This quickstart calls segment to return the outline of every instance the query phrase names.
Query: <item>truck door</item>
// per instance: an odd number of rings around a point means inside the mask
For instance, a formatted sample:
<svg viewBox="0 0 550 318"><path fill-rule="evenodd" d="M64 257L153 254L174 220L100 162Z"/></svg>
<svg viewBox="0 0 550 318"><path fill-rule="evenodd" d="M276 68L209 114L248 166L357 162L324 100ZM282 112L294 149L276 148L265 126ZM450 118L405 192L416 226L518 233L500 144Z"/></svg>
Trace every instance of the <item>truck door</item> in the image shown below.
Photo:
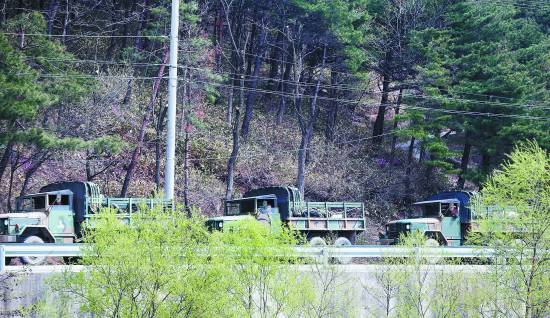
<svg viewBox="0 0 550 318"><path fill-rule="evenodd" d="M459 246L461 241L461 225L459 217L452 217L444 216L442 219L442 232L444 236L447 240L449 246Z"/></svg>
<svg viewBox="0 0 550 318"><path fill-rule="evenodd" d="M74 214L72 208L72 196L67 194L60 195L49 195L48 198L49 204L48 223L48 227L51 233L56 237L56 241L59 239L64 242L70 239L71 243L74 236Z"/></svg>

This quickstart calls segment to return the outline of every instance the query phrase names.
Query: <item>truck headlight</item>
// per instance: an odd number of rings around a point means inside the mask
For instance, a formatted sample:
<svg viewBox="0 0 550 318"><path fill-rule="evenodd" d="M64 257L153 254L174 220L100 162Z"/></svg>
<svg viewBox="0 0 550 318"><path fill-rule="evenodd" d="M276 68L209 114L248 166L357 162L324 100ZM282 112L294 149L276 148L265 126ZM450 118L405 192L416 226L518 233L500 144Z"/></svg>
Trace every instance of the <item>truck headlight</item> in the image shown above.
<svg viewBox="0 0 550 318"><path fill-rule="evenodd" d="M223 221L220 221L218 224L219 229L220 228L223 228Z"/></svg>
<svg viewBox="0 0 550 318"><path fill-rule="evenodd" d="M406 224L405 228L407 229L405 230L410 230L410 224Z"/></svg>

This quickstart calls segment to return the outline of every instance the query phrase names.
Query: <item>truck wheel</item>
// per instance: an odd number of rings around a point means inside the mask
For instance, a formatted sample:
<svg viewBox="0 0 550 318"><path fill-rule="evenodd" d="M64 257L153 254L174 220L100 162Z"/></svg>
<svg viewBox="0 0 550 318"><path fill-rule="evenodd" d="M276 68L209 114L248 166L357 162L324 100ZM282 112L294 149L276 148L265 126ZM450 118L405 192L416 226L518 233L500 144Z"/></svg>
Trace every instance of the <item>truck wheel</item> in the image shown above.
<svg viewBox="0 0 550 318"><path fill-rule="evenodd" d="M327 245L325 240L323 238L316 236L317 237L312 237L309 241L309 245L312 246L325 246Z"/></svg>
<svg viewBox="0 0 550 318"><path fill-rule="evenodd" d="M311 238L310 238L308 243L310 246L317 247L323 247L327 245L325 240L323 238L316 236ZM325 260L326 259L322 256L316 256L318 257L314 257L316 263L323 263Z"/></svg>
<svg viewBox="0 0 550 318"><path fill-rule="evenodd" d="M352 246L352 244L348 238L344 237L338 237L335 241L333 245L337 247L343 246L344 247L348 246ZM352 259L351 257L333 257L333 262L340 264L347 264L351 263Z"/></svg>
<svg viewBox="0 0 550 318"><path fill-rule="evenodd" d="M432 238L428 238L424 243L424 246L429 247L436 247L440 246L440 244L436 239ZM440 258L436 256L437 257L426 257L426 260L429 264L434 265L438 264L441 260Z"/></svg>
<svg viewBox="0 0 550 318"><path fill-rule="evenodd" d="M433 238L429 238L425 241L424 245L428 247L435 247L440 246L439 242L435 239Z"/></svg>
<svg viewBox="0 0 550 318"><path fill-rule="evenodd" d="M44 263L47 257L43 256L24 256L20 258L21 260L24 264L33 265L39 265ZM29 236L29 237L24 238L23 243L36 244L43 244L44 242L45 241L41 238L37 236Z"/></svg>

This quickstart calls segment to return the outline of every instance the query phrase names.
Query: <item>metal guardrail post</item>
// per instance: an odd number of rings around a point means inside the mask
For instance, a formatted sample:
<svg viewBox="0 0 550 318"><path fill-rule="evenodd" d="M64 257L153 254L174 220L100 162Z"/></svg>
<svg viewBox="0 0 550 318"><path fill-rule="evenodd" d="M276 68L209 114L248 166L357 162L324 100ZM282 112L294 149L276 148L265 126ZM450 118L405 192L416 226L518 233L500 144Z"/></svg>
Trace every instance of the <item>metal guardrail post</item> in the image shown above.
<svg viewBox="0 0 550 318"><path fill-rule="evenodd" d="M321 261L324 265L328 265L329 263L329 258L327 250L323 247L322 249L321 247Z"/></svg>
<svg viewBox="0 0 550 318"><path fill-rule="evenodd" d="M6 261L4 245L0 245L0 272L3 272L5 269Z"/></svg>

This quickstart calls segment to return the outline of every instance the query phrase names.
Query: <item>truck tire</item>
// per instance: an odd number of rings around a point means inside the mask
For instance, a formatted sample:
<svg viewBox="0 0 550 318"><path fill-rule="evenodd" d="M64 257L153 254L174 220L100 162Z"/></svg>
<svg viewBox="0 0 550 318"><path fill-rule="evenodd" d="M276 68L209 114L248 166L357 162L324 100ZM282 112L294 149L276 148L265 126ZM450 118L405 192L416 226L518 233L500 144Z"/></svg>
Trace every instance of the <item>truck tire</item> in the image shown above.
<svg viewBox="0 0 550 318"><path fill-rule="evenodd" d="M424 243L424 246L429 247L436 247L440 246L440 245L439 241L434 238L429 237ZM435 265L441 262L441 258L437 257L426 257L426 260L429 264L434 265Z"/></svg>
<svg viewBox="0 0 550 318"><path fill-rule="evenodd" d="M425 242L424 245L428 247L435 247L440 246L440 244L437 239L432 238L428 238Z"/></svg>
<svg viewBox="0 0 550 318"><path fill-rule="evenodd" d="M338 237L335 241L333 245L338 247L341 246L352 246L351 242L348 238L344 237ZM352 257L334 257L333 260L334 263L343 264L347 264L351 263L352 259Z"/></svg>
<svg viewBox="0 0 550 318"><path fill-rule="evenodd" d="M326 241L322 238L318 236L314 236L316 237L312 237L309 241L309 245L312 246L325 246L327 245Z"/></svg>
<svg viewBox="0 0 550 318"><path fill-rule="evenodd" d="M20 257L21 261L25 264L30 265L39 265L44 263L47 257L43 256L22 256L24 257ZM43 244L44 240L41 238L37 236L32 235L27 237L23 240L23 243L34 244Z"/></svg>
<svg viewBox="0 0 550 318"><path fill-rule="evenodd" d="M309 240L308 245L316 247L323 247L327 245L326 241L322 238L318 236L314 236L316 237L311 237ZM314 258L316 263L324 263L326 260L326 258L322 256L317 256L315 257Z"/></svg>

